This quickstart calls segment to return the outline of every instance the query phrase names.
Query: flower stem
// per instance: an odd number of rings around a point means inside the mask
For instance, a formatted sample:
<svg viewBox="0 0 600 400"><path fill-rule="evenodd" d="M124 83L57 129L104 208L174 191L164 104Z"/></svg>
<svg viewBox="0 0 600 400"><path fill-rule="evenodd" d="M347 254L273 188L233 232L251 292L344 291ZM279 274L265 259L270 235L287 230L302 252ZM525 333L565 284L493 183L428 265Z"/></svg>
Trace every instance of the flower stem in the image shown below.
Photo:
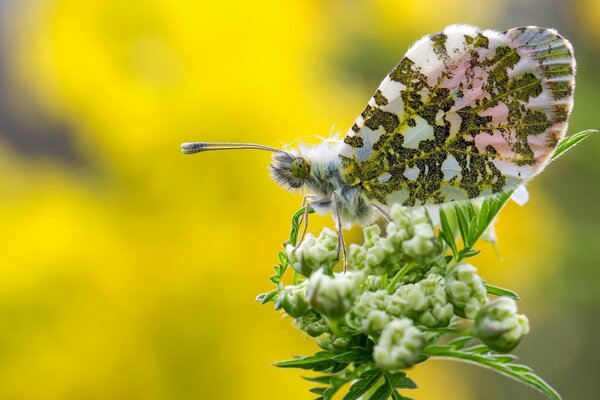
<svg viewBox="0 0 600 400"><path fill-rule="evenodd" d="M391 294L393 293L399 281L409 272L415 267L415 263L410 263L405 265L401 268L390 282L387 287L388 293Z"/></svg>

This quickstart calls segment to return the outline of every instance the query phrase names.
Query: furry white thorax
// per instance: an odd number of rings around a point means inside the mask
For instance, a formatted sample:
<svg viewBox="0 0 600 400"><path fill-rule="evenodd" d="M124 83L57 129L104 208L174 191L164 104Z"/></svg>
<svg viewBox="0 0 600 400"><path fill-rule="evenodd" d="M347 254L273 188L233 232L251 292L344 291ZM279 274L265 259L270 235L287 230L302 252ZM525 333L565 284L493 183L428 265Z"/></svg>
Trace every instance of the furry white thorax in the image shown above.
<svg viewBox="0 0 600 400"><path fill-rule="evenodd" d="M372 201L366 197L359 186L351 186L345 181L341 170L342 166L339 154L344 143L338 140L329 140L313 146L300 145L298 151L290 151L286 154L275 154L270 168L272 178L278 183L289 190L304 189L307 194L309 203L319 215L331 212L334 218L337 219L335 201L338 200L341 222L344 227L349 227L355 224L367 224L377 217ZM303 158L310 163L310 176L305 179L297 180L289 176L290 165L293 159Z"/></svg>

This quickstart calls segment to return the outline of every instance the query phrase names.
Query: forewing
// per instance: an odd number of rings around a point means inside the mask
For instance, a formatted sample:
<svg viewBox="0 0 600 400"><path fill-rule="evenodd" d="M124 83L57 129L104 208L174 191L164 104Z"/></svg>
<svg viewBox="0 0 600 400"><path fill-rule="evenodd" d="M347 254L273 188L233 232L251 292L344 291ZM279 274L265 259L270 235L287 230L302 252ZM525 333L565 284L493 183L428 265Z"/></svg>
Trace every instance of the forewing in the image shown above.
<svg viewBox="0 0 600 400"><path fill-rule="evenodd" d="M341 153L344 176L349 185L361 187L367 195L383 204L401 203L408 206L443 203L490 195L512 189L542 170L559 140L564 136L573 103L575 64L571 44L554 30L537 27L514 28L502 33L461 25L446 27L444 32L426 37L417 42L381 84L344 140L345 145Z"/></svg>

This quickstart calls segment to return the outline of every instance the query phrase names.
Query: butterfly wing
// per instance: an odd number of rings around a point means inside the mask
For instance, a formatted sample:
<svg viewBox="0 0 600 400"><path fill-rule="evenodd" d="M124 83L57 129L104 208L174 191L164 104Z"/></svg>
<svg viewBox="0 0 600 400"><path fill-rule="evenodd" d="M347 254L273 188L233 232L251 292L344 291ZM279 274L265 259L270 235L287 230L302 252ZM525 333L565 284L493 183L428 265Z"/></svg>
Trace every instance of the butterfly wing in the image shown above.
<svg viewBox="0 0 600 400"><path fill-rule="evenodd" d="M448 26L442 33L425 37L412 46L401 61L383 81L345 138L341 154L344 179L350 186L360 186L368 197L383 204L399 203L408 206L445 203L494 194L512 189L539 173L546 164L558 141L564 136L573 103L575 64L572 46L554 30L535 27L514 28L504 32L499 32L461 25Z"/></svg>

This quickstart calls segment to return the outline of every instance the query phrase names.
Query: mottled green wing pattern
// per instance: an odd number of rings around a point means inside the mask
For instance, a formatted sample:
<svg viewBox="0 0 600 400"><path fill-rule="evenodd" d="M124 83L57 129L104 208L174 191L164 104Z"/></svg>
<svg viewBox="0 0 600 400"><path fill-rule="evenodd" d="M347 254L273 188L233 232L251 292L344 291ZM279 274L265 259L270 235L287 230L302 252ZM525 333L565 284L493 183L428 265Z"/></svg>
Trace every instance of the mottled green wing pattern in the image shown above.
<svg viewBox="0 0 600 400"><path fill-rule="evenodd" d="M368 197L384 205L398 203L408 206L445 203L495 194L515 188L542 170L560 138L564 136L573 101L575 62L571 45L554 30L535 27L514 28L504 32L481 30L470 26L454 25L437 34L426 37L417 42L381 84L344 140L345 144L341 152L344 178L349 185L361 188Z"/></svg>

